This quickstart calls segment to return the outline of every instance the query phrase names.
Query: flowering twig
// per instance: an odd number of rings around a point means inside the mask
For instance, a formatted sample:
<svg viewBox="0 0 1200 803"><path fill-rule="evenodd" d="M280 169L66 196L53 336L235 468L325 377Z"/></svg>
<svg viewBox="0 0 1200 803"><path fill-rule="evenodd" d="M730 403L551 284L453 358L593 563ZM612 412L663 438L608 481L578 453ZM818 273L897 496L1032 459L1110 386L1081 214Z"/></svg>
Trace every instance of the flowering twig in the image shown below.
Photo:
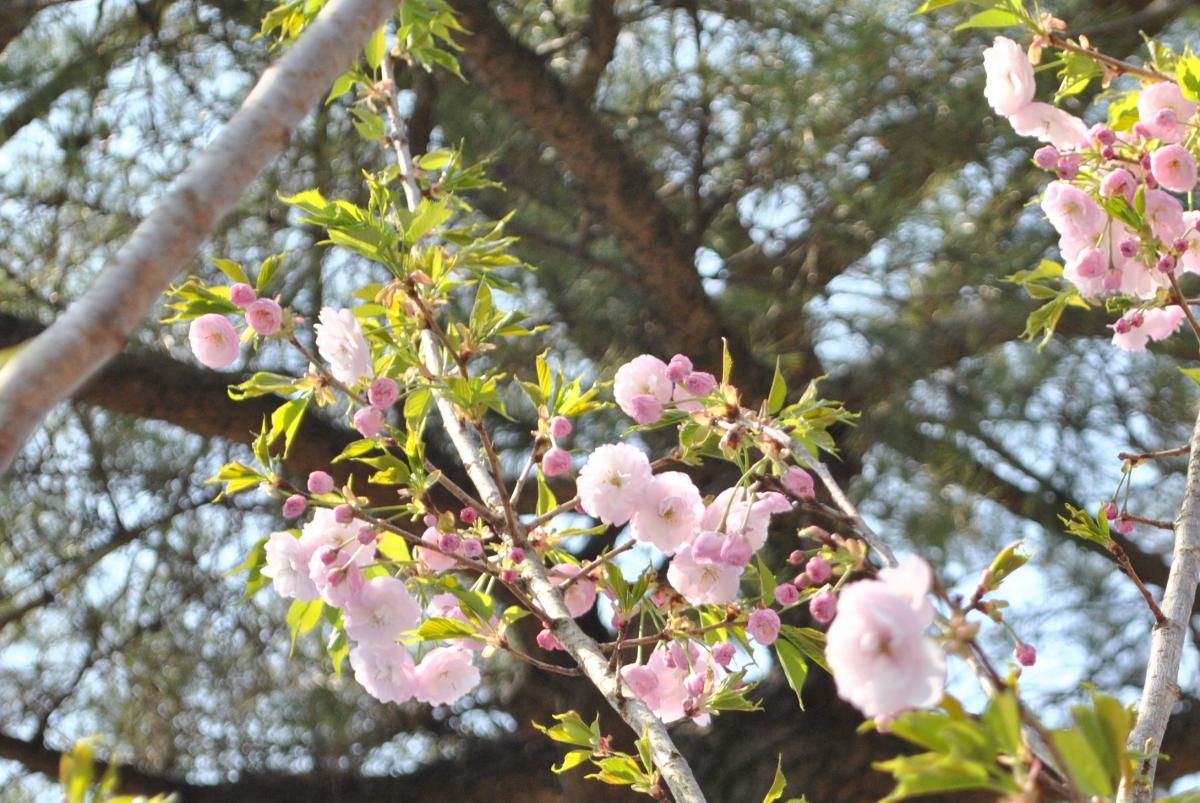
<svg viewBox="0 0 1200 803"><path fill-rule="evenodd" d="M1172 81L1170 77L1154 70L1136 66L1102 53L1096 50L1076 45L1059 36L1051 34L1046 36L1046 41L1052 46L1064 51L1085 55L1097 62L1104 65L1117 75L1124 74L1134 75L1147 80L1159 82Z"/></svg>
<svg viewBox="0 0 1200 803"><path fill-rule="evenodd" d="M1118 799L1122 803L1149 803L1152 797L1157 756L1172 709L1179 693L1178 674L1188 625L1194 605L1200 570L1200 417L1198 417L1190 439L1190 449L1184 498L1176 524L1174 549L1162 606L1166 618L1153 629L1145 683L1142 692L1136 723L1127 743L1130 750L1143 751L1147 756L1142 766L1144 781L1123 783Z"/></svg>
<svg viewBox="0 0 1200 803"><path fill-rule="evenodd" d="M1134 569L1127 555L1122 547L1114 541L1109 548L1122 570L1134 583L1143 597L1154 616L1157 625L1162 625L1165 621L1165 616L1156 602Z"/></svg>

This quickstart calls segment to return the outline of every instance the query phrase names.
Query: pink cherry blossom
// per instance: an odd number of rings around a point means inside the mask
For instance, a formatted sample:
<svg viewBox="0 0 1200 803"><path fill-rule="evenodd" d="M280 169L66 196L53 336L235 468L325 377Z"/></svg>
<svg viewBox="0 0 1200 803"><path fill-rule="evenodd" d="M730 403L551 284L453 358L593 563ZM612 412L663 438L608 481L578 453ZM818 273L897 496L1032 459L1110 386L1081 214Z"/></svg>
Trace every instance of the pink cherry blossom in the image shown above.
<svg viewBox="0 0 1200 803"><path fill-rule="evenodd" d="M315 325L317 349L320 355L328 364L335 379L348 385L354 385L364 378L373 378L372 356L361 326L351 310L326 307L319 313L319 322Z"/></svg>
<svg viewBox="0 0 1200 803"><path fill-rule="evenodd" d="M396 403L400 394L397 383L392 379L385 377L379 377L374 380L369 387L367 393L368 401L371 406L379 410L386 410Z"/></svg>
<svg viewBox="0 0 1200 803"><path fill-rule="evenodd" d="M1138 105L1139 120L1152 136L1165 142L1172 143L1182 142L1186 135L1186 128L1180 124L1189 122L1196 112L1198 105L1185 99L1178 85L1171 82L1156 82L1142 88L1138 95ZM1176 125L1163 125L1158 114L1164 110L1171 110Z"/></svg>
<svg viewBox="0 0 1200 803"><path fill-rule="evenodd" d="M1145 191L1145 217L1154 235L1165 242L1173 242L1185 234L1185 225L1183 219L1183 208L1180 202L1173 196L1163 190L1153 189Z"/></svg>
<svg viewBox="0 0 1200 803"><path fill-rule="evenodd" d="M607 524L623 525L632 517L652 479L652 473L648 458L639 449L627 444L607 444L599 447L592 453L579 473L577 486L583 511Z"/></svg>
<svg viewBox="0 0 1200 803"><path fill-rule="evenodd" d="M399 638L403 633L416 627L420 622L421 608L402 581L394 577L386 575L373 578L367 581L358 595L348 601L342 611L347 637L359 642L391 642Z"/></svg>
<svg viewBox="0 0 1200 803"><path fill-rule="evenodd" d="M700 493L688 476L680 472L665 472L654 477L640 501L632 517L632 533L636 540L653 545L665 554L670 555L696 535L704 507Z"/></svg>
<svg viewBox="0 0 1200 803"><path fill-rule="evenodd" d="M707 506L701 521L701 529L724 532L744 538L752 551L758 551L766 543L771 515L791 510L791 504L784 495L774 492L750 494L750 504L747 503L747 491L742 486L724 490Z"/></svg>
<svg viewBox="0 0 1200 803"><path fill-rule="evenodd" d="M246 320L249 326L261 336L270 336L276 334L280 330L283 320L283 310L277 302L269 298L259 298L246 308Z"/></svg>
<svg viewBox="0 0 1200 803"><path fill-rule="evenodd" d="M928 584L922 585L922 572L918 568L906 567L885 579L859 581L846 586L839 595L837 615L828 631L826 654L840 696L853 704L867 717L892 716L910 708L931 705L941 698L945 677L945 656L935 642L925 634L933 618L926 599Z"/></svg>
<svg viewBox="0 0 1200 803"><path fill-rule="evenodd" d="M430 549L417 546L416 551L418 560L431 571L443 571L456 568L459 564L455 558ZM435 527L429 527L422 533L422 540L426 543L436 546L440 546L441 534Z"/></svg>
<svg viewBox="0 0 1200 803"><path fill-rule="evenodd" d="M334 481L332 476L326 472L317 470L310 473L307 479L307 488L311 494L320 495L331 493L334 488Z"/></svg>
<svg viewBox="0 0 1200 803"><path fill-rule="evenodd" d="M404 703L413 698L417 688L417 680L413 658L405 648L390 642L356 644L350 651L349 658L356 680L372 696L382 702Z"/></svg>
<svg viewBox="0 0 1200 803"><path fill-rule="evenodd" d="M1163 188L1170 191L1184 193L1192 191L1197 184L1197 162L1187 149L1177 144L1171 144L1160 148L1151 155L1151 170L1154 177Z"/></svg>
<svg viewBox="0 0 1200 803"><path fill-rule="evenodd" d="M595 583L586 578L581 578L570 585L563 593L564 602L571 616L576 618L585 614L594 606L597 594ZM560 563L551 568L549 572L551 581L556 585L562 585L569 578L578 575L580 571L580 567L570 564Z"/></svg>
<svg viewBox="0 0 1200 803"><path fill-rule="evenodd" d="M689 716L688 704L690 699L695 706L702 702L694 692L715 687L719 679L725 676L726 672L709 653L690 640L685 646L677 642L656 648L644 665L630 664L622 667L621 676L626 685L667 725ZM712 719L709 714L694 710L691 714L692 720L703 727Z"/></svg>
<svg viewBox="0 0 1200 803"><path fill-rule="evenodd" d="M687 600L694 605L712 604L721 605L731 603L736 599L743 567L727 565L719 562L699 562L692 556L692 546L684 546L676 552L668 569L668 581Z"/></svg>
<svg viewBox="0 0 1200 803"><path fill-rule="evenodd" d="M358 540L358 530L361 525L350 520L339 522L336 513L328 508L319 508L314 511L313 518L304 525L300 542L307 551L309 575L322 598L330 605L340 607L361 588L362 582L361 570L374 561L374 548L361 545ZM327 562L321 559L324 549L333 550L335 554Z"/></svg>
<svg viewBox="0 0 1200 803"><path fill-rule="evenodd" d="M1099 236L1103 230L1107 220L1107 215L1086 192L1072 185L1056 180L1048 185L1041 204L1046 215L1059 234L1074 240L1085 240Z"/></svg>
<svg viewBox="0 0 1200 803"><path fill-rule="evenodd" d="M353 417L354 428L367 439L379 434L384 428L386 422L383 413L377 408L372 406L359 409Z"/></svg>
<svg viewBox="0 0 1200 803"><path fill-rule="evenodd" d="M1023 48L1012 40L1002 36L996 36L993 46L984 50L984 65L987 79L984 94L990 106L999 114L1007 117L1016 113L1033 101L1036 88L1033 67Z"/></svg>
<svg viewBox="0 0 1200 803"><path fill-rule="evenodd" d="M1200 232L1195 228L1200 220L1200 211L1185 212L1183 216L1186 229L1183 239L1185 247L1180 257L1179 264L1183 271L1193 273L1200 273Z"/></svg>
<svg viewBox="0 0 1200 803"><path fill-rule="evenodd" d="M769 646L777 640L781 625L780 618L774 610L767 608L761 608L752 612L748 618L746 626L746 631L755 641L764 646Z"/></svg>
<svg viewBox="0 0 1200 803"><path fill-rule="evenodd" d="M272 579L272 583L277 593L286 598L293 598L305 602L315 600L319 595L317 588L309 577L308 565L312 556L310 550L291 534L286 532L275 532L270 534L265 546L266 563L261 570L262 575Z"/></svg>
<svg viewBox="0 0 1200 803"><path fill-rule="evenodd" d="M1134 201L1138 184L1137 179L1127 170L1123 168L1118 168L1107 173L1101 181L1100 186L1100 193L1102 197L1113 197L1118 195L1123 196L1131 205Z"/></svg>
<svg viewBox="0 0 1200 803"><path fill-rule="evenodd" d="M321 599L331 606L341 608L360 593L364 586L365 580L361 567L352 561L353 550L340 551L331 546L319 546L313 553L308 564L309 576L320 593Z"/></svg>
<svg viewBox="0 0 1200 803"><path fill-rule="evenodd" d="M649 395L639 395L633 397L629 404L627 412L638 424L646 425L655 423L661 419L663 411L663 403L656 397Z"/></svg>
<svg viewBox="0 0 1200 803"><path fill-rule="evenodd" d="M416 681L415 695L418 701L434 705L454 703L478 686L481 680L480 671L474 666L471 653L456 647L442 647L432 650L424 656L415 671Z"/></svg>
<svg viewBox="0 0 1200 803"><path fill-rule="evenodd" d="M1039 102L1033 102L1026 105L1008 118L1015 132L1023 136L1032 136L1043 142L1049 142L1060 150L1086 147L1089 140L1088 129L1082 120L1052 105Z"/></svg>
<svg viewBox="0 0 1200 803"><path fill-rule="evenodd" d="M556 446L548 450L543 457L541 464L543 472L546 477L553 477L562 475L568 473L572 466L572 462L570 454L565 450Z"/></svg>
<svg viewBox="0 0 1200 803"><path fill-rule="evenodd" d="M188 337L191 350L200 363L210 368L218 370L229 367L237 359L239 352L239 338L237 332L231 322L223 316L210 312L195 319L190 324Z"/></svg>
<svg viewBox="0 0 1200 803"><path fill-rule="evenodd" d="M815 497L815 487L813 478L808 472L798 466L791 466L784 473L781 479L784 488L798 498L809 499Z"/></svg>
<svg viewBox="0 0 1200 803"><path fill-rule="evenodd" d="M671 400L672 384L667 375L667 365L652 355L640 355L620 367L615 375L614 386L614 396L620 409L633 418L638 419L637 413L640 408L643 418L649 410L648 403L644 400L637 407L633 401L639 397L646 396L658 403L660 415L662 405Z"/></svg>
<svg viewBox="0 0 1200 803"><path fill-rule="evenodd" d="M249 307L258 297L254 288L248 284L244 283L236 283L230 287L230 301L236 306L242 309Z"/></svg>

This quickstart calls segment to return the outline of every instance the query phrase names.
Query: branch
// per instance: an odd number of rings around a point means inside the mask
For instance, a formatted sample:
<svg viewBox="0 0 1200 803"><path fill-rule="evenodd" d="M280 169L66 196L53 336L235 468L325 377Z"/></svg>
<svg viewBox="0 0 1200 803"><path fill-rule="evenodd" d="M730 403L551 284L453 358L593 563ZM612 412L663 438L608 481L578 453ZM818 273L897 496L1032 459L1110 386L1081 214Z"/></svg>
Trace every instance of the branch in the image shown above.
<svg viewBox="0 0 1200 803"><path fill-rule="evenodd" d="M594 95L599 82L615 54L617 40L621 26L620 20L615 13L614 0L592 0L589 11L589 25L587 33L590 46L575 77L573 89L581 98L590 98Z"/></svg>
<svg viewBox="0 0 1200 803"><path fill-rule="evenodd" d="M1198 417L1191 439L1184 500L1177 520L1172 562L1163 598L1162 608L1167 618L1153 629L1145 682L1138 711L1137 721L1128 743L1129 749L1143 751L1150 755L1141 766L1146 778L1145 783L1124 784L1118 799L1123 803L1149 803L1152 796L1157 757L1172 709L1179 695L1178 675L1182 654L1200 577L1200 417Z"/></svg>
<svg viewBox="0 0 1200 803"><path fill-rule="evenodd" d="M549 71L546 62L513 37L485 0L452 0L462 23L473 34L463 39L462 59L473 79L555 151L569 171L586 188L584 194L601 213L616 235L627 259L636 269L636 282L652 299L660 324L654 333L664 352L687 352L698 365L721 365L723 335L727 334L694 266L694 248L683 227L653 190L659 183L583 99ZM767 385L770 377L740 341L729 344L736 368L743 373L738 382L748 387Z"/></svg>
<svg viewBox="0 0 1200 803"><path fill-rule="evenodd" d="M292 131L342 70L355 58L369 34L379 26L395 6L394 0L332 0L284 56L266 71L234 117L167 192L155 210L139 226L85 294L59 320L0 368L0 443L0 473L8 468L22 444L52 406L68 397L121 349L122 345L169 282L184 267L219 221L230 211L260 170L284 148Z"/></svg>

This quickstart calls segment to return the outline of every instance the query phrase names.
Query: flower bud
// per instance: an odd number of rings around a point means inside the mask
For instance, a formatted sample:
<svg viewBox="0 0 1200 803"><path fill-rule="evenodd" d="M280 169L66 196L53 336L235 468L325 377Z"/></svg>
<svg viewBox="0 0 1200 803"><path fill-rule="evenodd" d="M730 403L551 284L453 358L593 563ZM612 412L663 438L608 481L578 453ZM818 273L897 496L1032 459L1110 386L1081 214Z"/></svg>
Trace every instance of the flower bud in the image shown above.
<svg viewBox="0 0 1200 803"><path fill-rule="evenodd" d="M727 667L732 661L736 653L736 649L734 645L727 641L716 644L712 649L712 655L715 662L720 666Z"/></svg>
<svg viewBox="0 0 1200 803"><path fill-rule="evenodd" d="M1121 255L1127 258L1134 258L1137 254L1139 245L1138 240L1131 238L1127 238L1122 240L1118 247Z"/></svg>
<svg viewBox="0 0 1200 803"><path fill-rule="evenodd" d="M662 417L663 407L662 402L652 395L644 394L633 397L630 403L630 414L638 424L646 425L655 423Z"/></svg>
<svg viewBox="0 0 1200 803"><path fill-rule="evenodd" d="M804 562L805 559L804 554L801 550L794 550L787 556L787 561L790 565L797 566Z"/></svg>
<svg viewBox="0 0 1200 803"><path fill-rule="evenodd" d="M366 525L360 527L357 533L357 539L358 543L364 546L372 544L376 538L376 533L370 526Z"/></svg>
<svg viewBox="0 0 1200 803"><path fill-rule="evenodd" d="M832 572L831 564L824 558L818 555L811 558L806 565L805 572L811 579L814 585L821 585L830 579Z"/></svg>
<svg viewBox="0 0 1200 803"><path fill-rule="evenodd" d="M544 475L548 477L560 476L569 472L572 464L570 454L565 450L556 446L548 450L543 457L541 464ZM637 397L641 398L652 398L650 397Z"/></svg>
<svg viewBox="0 0 1200 803"><path fill-rule="evenodd" d="M784 608L793 605L799 600L800 592L795 586L789 583L781 583L775 588L774 595L775 601Z"/></svg>
<svg viewBox="0 0 1200 803"><path fill-rule="evenodd" d="M569 436L573 430L573 426L570 420L564 416L559 415L550 420L550 433L555 440L563 439Z"/></svg>
<svg viewBox="0 0 1200 803"><path fill-rule="evenodd" d="M510 568L511 569L503 569L500 574L501 581L506 584L511 584L517 581L517 575L516 571Z"/></svg>
<svg viewBox="0 0 1200 803"><path fill-rule="evenodd" d="M285 518L298 518L303 514L307 506L307 502L304 496L300 494L293 494L286 499L282 506L282 513Z"/></svg>
<svg viewBox="0 0 1200 803"><path fill-rule="evenodd" d="M508 556L510 560L513 564L521 564L525 559L525 553L523 549L519 547L514 547L509 551Z"/></svg>
<svg viewBox="0 0 1200 803"><path fill-rule="evenodd" d="M810 612L816 622L824 624L832 622L836 615L837 607L837 595L831 591L827 590L818 592L809 602Z"/></svg>
<svg viewBox="0 0 1200 803"><path fill-rule="evenodd" d="M344 525L350 523L354 517L354 512L352 507L347 504L340 504L334 508L333 512L335 521L340 524Z"/></svg>
<svg viewBox="0 0 1200 803"><path fill-rule="evenodd" d="M469 525L474 523L478 518L478 512L472 507L465 507L460 511L459 516L464 523Z"/></svg>
<svg viewBox="0 0 1200 803"><path fill-rule="evenodd" d="M781 479L781 483L788 492L801 499L812 499L815 495L815 486L812 476L802 468L795 466L791 466L786 470Z"/></svg>
<svg viewBox="0 0 1200 803"><path fill-rule="evenodd" d="M270 336L276 334L282 328L283 311L279 304L271 298L261 298L256 300L246 308L245 312L247 324L257 333L263 336Z"/></svg>
<svg viewBox="0 0 1200 803"><path fill-rule="evenodd" d="M538 646L547 651L560 651L564 649L561 643L551 631L549 628L545 628L537 634L536 639Z"/></svg>
<svg viewBox="0 0 1200 803"><path fill-rule="evenodd" d="M806 573L800 573L793 579L792 584L797 588L802 590L812 586L812 578Z"/></svg>
<svg viewBox="0 0 1200 803"><path fill-rule="evenodd" d="M334 487L334 481L331 475L323 471L315 471L310 473L307 480L307 487L310 493L320 495L330 493Z"/></svg>
<svg viewBox="0 0 1200 803"><path fill-rule="evenodd" d="M365 407L358 410L353 417L354 427L366 438L371 438L379 434L385 426L385 420L382 411L375 407Z"/></svg>
<svg viewBox="0 0 1200 803"><path fill-rule="evenodd" d="M461 539L455 532L440 532L438 535L438 546L443 552L450 553L456 552L459 548L461 544Z"/></svg>
<svg viewBox="0 0 1200 803"><path fill-rule="evenodd" d="M1158 260L1156 264L1157 270L1163 273L1171 273L1175 270L1176 264L1175 258L1169 254L1163 254Z"/></svg>
<svg viewBox="0 0 1200 803"><path fill-rule="evenodd" d="M482 556L484 552L483 544L479 539L471 538L461 540L462 555L472 559L476 559Z"/></svg>
<svg viewBox="0 0 1200 803"><path fill-rule="evenodd" d="M1033 159L1036 165L1043 170L1051 170L1056 168L1059 157L1059 153L1055 147L1051 145L1046 145L1039 148L1034 152Z"/></svg>
<svg viewBox="0 0 1200 803"><path fill-rule="evenodd" d="M230 287L230 301L236 306L244 310L257 300L257 295L255 289L248 284L242 283L236 283Z"/></svg>
<svg viewBox="0 0 1200 803"><path fill-rule="evenodd" d="M1114 502L1110 501L1104 505L1104 513L1107 520L1112 521L1118 516L1118 509Z"/></svg>
<svg viewBox="0 0 1200 803"><path fill-rule="evenodd" d="M1034 646L1023 642L1017 644L1013 654L1019 664L1026 667L1033 666L1036 661L1036 650Z"/></svg>
<svg viewBox="0 0 1200 803"><path fill-rule="evenodd" d="M1112 529L1119 534L1127 536L1133 532L1135 528L1134 522L1128 519L1122 518L1112 524Z"/></svg>
<svg viewBox="0 0 1200 803"><path fill-rule="evenodd" d="M671 359L667 368L667 376L670 381L674 383L682 383L692 372L694 367L692 362L687 356L680 354L676 354Z"/></svg>
<svg viewBox="0 0 1200 803"><path fill-rule="evenodd" d="M760 608L751 613L746 624L746 630L758 643L764 646L769 646L777 640L781 624L778 614L769 608Z"/></svg>
<svg viewBox="0 0 1200 803"><path fill-rule="evenodd" d="M374 380L369 387L367 393L368 400L371 406L379 410L386 410L397 402L399 395L397 383L388 377L379 377Z"/></svg>
<svg viewBox="0 0 1200 803"><path fill-rule="evenodd" d="M705 372L692 372L683 381L684 388L693 396L699 397L706 396L710 393L717 387L718 383L716 379L712 374Z"/></svg>

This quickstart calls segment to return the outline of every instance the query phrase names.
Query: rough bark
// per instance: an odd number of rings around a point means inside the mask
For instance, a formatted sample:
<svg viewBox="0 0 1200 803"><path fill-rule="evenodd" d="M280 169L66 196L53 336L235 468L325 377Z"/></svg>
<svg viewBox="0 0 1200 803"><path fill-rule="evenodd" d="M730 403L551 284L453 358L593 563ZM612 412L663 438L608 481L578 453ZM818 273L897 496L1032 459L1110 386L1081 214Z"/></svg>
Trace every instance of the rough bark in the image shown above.
<svg viewBox="0 0 1200 803"><path fill-rule="evenodd" d="M542 59L513 37L485 0L453 0L452 4L471 35L462 37L462 59L471 77L560 156L568 171L586 188L589 202L597 208L616 234L626 258L638 269L636 283L654 297L659 320L668 323L655 331L663 353L686 352L700 365L721 365L723 336L728 337L736 368L744 380L770 380L744 344L724 327L694 265L694 248L680 223L656 194L654 177L591 109L585 100L556 77Z"/></svg>
<svg viewBox="0 0 1200 803"><path fill-rule="evenodd" d="M0 368L0 471L7 469L21 445L51 407L66 398L116 354L170 280L181 271L221 218L228 213L261 169L283 149L296 126L395 6L394 0L333 0L282 58L265 72L238 112L174 184L95 281L91 288L55 323Z"/></svg>
<svg viewBox="0 0 1200 803"><path fill-rule="evenodd" d="M1185 495L1175 526L1175 540L1170 571L1161 605L1167 620L1153 629L1144 687L1139 705L1137 721L1128 741L1129 749L1145 751L1149 756L1142 766L1147 783L1124 785L1118 799L1124 803L1149 803L1153 791L1157 757L1174 705L1179 697L1178 674L1200 577L1200 416L1191 437Z"/></svg>

